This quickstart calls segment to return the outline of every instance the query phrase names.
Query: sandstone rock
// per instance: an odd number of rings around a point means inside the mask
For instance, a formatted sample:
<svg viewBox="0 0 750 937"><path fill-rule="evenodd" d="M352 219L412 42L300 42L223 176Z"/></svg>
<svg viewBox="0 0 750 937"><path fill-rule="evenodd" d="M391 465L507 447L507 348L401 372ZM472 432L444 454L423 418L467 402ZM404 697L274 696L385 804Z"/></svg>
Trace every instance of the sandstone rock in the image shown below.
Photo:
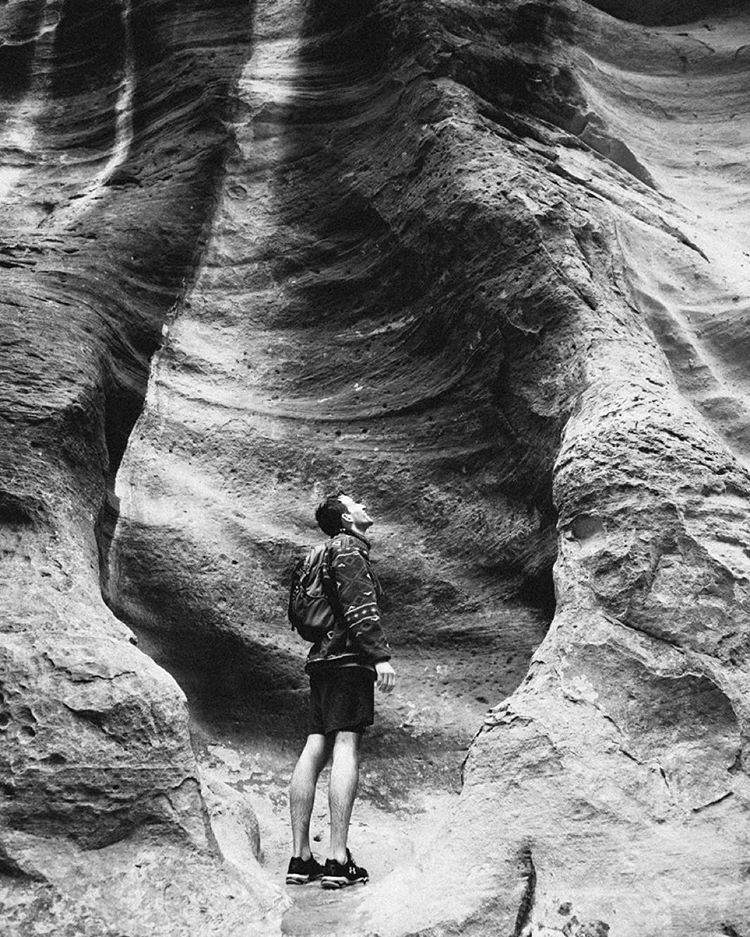
<svg viewBox="0 0 750 937"><path fill-rule="evenodd" d="M246 53L249 25L242 5L198 7L177 22L175 6L21 1L6 5L0 23L4 123L0 135L3 236L2 343L3 356L0 512L2 551L2 793L2 923L16 933L188 933L210 920L205 933L241 932L273 911L279 893L229 872L207 832L183 694L171 677L133 646L134 634L103 604L102 587L114 476L144 395L150 356L159 341L162 323L182 290L210 210L225 131L220 122L234 70ZM204 34L200 50L184 45L192 29Z"/></svg>
<svg viewBox="0 0 750 937"><path fill-rule="evenodd" d="M302 650L284 625L284 574L295 551L314 538L311 509L326 489L340 486L364 495L380 522L377 550L391 636L407 692L435 693L433 706L386 710L374 755L393 771L388 798L413 781L421 743L446 763L480 721L475 696L494 704L467 757L462 793L417 858L378 883L332 927L342 934L714 935L747 929L748 528L746 324L750 295L744 239L748 219L735 143L746 129L747 14L737 4L602 2L412 3L388 0L197 4L28 3L6 5L2 61L18 68L4 83L4 354L7 364L1 494L6 588L0 730L4 735L0 860L4 910L19 933L273 933L285 903L259 870L253 821L244 800L213 775L199 784L184 691L196 732L220 729L293 746L303 713Z"/></svg>
<svg viewBox="0 0 750 937"><path fill-rule="evenodd" d="M242 869L252 868L260 853L260 836L257 818L246 800L214 774L205 769L202 773L202 791L210 819L212 830L217 839L224 857Z"/></svg>

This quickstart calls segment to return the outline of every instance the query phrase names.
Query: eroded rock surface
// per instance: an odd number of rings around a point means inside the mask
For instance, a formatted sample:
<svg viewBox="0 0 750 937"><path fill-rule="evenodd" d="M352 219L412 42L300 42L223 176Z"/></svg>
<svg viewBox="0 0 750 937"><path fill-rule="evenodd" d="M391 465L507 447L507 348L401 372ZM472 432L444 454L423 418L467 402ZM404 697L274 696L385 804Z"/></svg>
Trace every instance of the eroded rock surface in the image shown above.
<svg viewBox="0 0 750 937"><path fill-rule="evenodd" d="M3 524L7 594L3 648L3 900L18 928L78 926L81 933L233 933L513 934L740 935L748 926L748 478L746 169L736 149L749 125L750 18L739 4L604 2L406 3L395 0L272 0L261 4L28 2L8 3L4 13L4 122L6 359ZM402 687L371 736L364 800L407 812L413 787L449 802L413 851L334 918L316 904L279 924L283 901L255 862L256 827L239 792L251 745L289 761L300 738L304 699L302 649L284 626L284 574L295 551L316 538L310 513L330 487L355 490L378 518L376 549ZM208 756L217 741L237 747L229 790ZM106 867L127 870L111 903L99 883ZM176 900L159 898L169 880Z"/></svg>
<svg viewBox="0 0 750 937"><path fill-rule="evenodd" d="M248 52L253 18L245 4L193 4L187 16L177 3L15 2L3 6L0 20L2 87L2 300L3 400L0 501L2 525L2 670L0 778L2 782L2 930L7 933L143 934L251 932L283 901L268 883L262 889L225 862L212 834L190 741L185 697L173 679L133 645L134 635L103 602L101 566L109 542L114 476L145 393L149 362L170 309L182 294L211 212L228 137L222 121L237 72Z"/></svg>

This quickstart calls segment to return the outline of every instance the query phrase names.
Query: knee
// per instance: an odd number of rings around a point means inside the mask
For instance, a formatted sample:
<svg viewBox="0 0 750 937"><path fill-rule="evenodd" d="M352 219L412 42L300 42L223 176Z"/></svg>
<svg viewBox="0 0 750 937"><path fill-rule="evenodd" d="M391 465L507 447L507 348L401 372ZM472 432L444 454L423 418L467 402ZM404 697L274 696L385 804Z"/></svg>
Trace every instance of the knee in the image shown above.
<svg viewBox="0 0 750 937"><path fill-rule="evenodd" d="M333 760L358 760L359 754L361 737L359 733L349 732L337 732L333 745Z"/></svg>
<svg viewBox="0 0 750 937"><path fill-rule="evenodd" d="M304 748L300 756L299 761L315 767L324 765L330 754L331 745L329 741L325 736L311 735L308 738Z"/></svg>

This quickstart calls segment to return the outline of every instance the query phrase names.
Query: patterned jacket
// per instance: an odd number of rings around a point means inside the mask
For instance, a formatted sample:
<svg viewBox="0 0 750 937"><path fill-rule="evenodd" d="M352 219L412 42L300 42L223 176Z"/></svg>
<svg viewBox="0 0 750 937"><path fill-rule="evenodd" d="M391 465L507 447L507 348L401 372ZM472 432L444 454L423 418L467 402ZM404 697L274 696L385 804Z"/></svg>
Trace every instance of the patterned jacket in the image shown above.
<svg viewBox="0 0 750 937"><path fill-rule="evenodd" d="M328 542L329 557L327 589L335 617L335 625L323 640L313 645L309 653L305 668L310 675L321 671L325 668L345 666L362 666L372 671L376 662L390 660L390 649L381 626L378 602L383 592L369 562L369 541L354 532L341 531Z"/></svg>

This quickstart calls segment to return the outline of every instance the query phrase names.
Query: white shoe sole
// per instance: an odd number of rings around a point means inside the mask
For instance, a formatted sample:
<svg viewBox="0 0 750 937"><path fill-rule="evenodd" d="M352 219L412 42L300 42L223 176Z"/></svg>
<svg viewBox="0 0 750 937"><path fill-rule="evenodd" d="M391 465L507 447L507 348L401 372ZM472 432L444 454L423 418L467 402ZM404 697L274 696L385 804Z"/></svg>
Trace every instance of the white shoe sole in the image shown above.
<svg viewBox="0 0 750 937"><path fill-rule="evenodd" d="M321 887L325 889L337 889L358 884L364 884L369 881L369 877L359 878L352 881L345 877L323 877L321 880Z"/></svg>

